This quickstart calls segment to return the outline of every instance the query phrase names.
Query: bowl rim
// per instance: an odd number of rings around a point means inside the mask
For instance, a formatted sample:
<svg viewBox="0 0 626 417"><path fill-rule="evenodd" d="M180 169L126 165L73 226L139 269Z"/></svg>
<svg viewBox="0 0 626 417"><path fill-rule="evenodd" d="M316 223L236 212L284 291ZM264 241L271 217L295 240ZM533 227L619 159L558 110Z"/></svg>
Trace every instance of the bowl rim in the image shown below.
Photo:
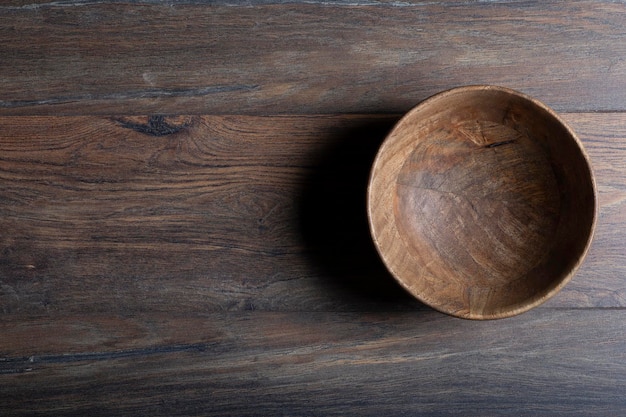
<svg viewBox="0 0 626 417"><path fill-rule="evenodd" d="M506 318L518 315L539 306L557 294L573 277L585 259L587 255L595 234L599 209L598 202L597 186L591 160L580 139L574 131L556 112L541 101L528 95L513 89L495 85L481 84L454 87L437 93L420 102L403 115L394 125L385 137L378 150L370 169L367 187L366 205L368 223L371 237L377 252L387 270L400 285L405 290L417 300L439 312L455 317L472 320L489 320ZM589 176L591 186L593 210L589 232L583 249L573 265L554 287L541 296L510 309L488 314L480 313L474 313L470 310L468 314L459 314L453 310L449 310L422 295L411 290L409 286L389 264L377 236L372 200L373 184L382 158L397 129L409 119L413 118L416 113L435 102L453 95L478 91L496 91L518 97L533 104L544 111L560 125L574 141L585 163Z"/></svg>

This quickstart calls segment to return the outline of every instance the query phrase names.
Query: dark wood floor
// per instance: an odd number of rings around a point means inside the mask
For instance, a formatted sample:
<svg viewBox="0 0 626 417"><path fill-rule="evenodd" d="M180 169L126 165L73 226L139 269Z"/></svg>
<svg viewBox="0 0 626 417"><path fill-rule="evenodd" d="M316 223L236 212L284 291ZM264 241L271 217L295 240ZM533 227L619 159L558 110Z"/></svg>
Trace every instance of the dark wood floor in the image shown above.
<svg viewBox="0 0 626 417"><path fill-rule="evenodd" d="M515 1L246 1L29 1L13 0L0 6L0 415L303 415L616 416L626 414L626 3L612 1L519 2ZM589 255L572 281L553 300L527 313L505 320L476 322L447 317L413 300L388 276L372 245L365 216L365 188L372 159L385 135L402 114L429 95L454 86L481 83L502 85L530 94L556 109L579 135L592 160L599 192L599 223Z"/></svg>

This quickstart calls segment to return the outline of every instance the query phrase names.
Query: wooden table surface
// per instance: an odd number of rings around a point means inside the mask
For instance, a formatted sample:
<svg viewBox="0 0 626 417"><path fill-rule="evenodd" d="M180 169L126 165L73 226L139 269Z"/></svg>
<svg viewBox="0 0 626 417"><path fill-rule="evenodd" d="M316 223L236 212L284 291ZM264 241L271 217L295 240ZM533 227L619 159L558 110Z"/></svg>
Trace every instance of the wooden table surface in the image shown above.
<svg viewBox="0 0 626 417"><path fill-rule="evenodd" d="M626 416L626 3L618 1L421 1L153 0L7 0L0 7L0 415L232 415L236 416L297 415ZM408 297L383 268L372 246L365 217L365 186L372 158L385 135L403 113L433 93L456 86L482 83L506 86L527 93L554 108L579 134L591 158L598 185L600 208L596 236L586 260L573 280L548 303L514 318L483 322L456 319L431 310Z"/></svg>

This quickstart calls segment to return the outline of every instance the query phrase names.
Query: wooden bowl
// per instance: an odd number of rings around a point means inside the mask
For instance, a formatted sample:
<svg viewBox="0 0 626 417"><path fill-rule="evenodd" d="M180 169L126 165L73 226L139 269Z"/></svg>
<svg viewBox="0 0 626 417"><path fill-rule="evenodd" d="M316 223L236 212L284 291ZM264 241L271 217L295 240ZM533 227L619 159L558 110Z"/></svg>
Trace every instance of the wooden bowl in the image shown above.
<svg viewBox="0 0 626 417"><path fill-rule="evenodd" d="M597 199L594 178L588 157L575 133L547 106L519 92L495 86L469 86L450 90L427 99L403 117L384 141L373 164L368 190L368 216L373 240L387 268L402 286L422 302L442 312L467 319L492 319L512 316L533 308L556 294L571 278L587 252L595 228Z"/></svg>

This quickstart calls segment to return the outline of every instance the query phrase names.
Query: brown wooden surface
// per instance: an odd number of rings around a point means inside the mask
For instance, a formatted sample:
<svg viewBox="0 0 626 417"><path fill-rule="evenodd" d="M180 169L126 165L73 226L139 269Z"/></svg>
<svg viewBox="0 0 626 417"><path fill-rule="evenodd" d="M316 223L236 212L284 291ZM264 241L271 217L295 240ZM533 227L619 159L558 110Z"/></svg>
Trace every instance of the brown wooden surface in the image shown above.
<svg viewBox="0 0 626 417"><path fill-rule="evenodd" d="M594 1L513 2L509 1L369 1L247 1L243 2L200 0L179 2L143 1L80 1L12 0L0 7L0 70L4 81L0 93L0 111L5 114L94 114L268 113L405 112L419 101L443 89L466 84L501 84L536 96L560 111L626 110L626 43L623 38L626 9L622 2Z"/></svg>
<svg viewBox="0 0 626 417"><path fill-rule="evenodd" d="M0 415L622 415L626 413L626 228L626 6L618 1L536 2L251 1L240 7L225 1L111 1L71 2L9 1L0 5ZM554 107L580 136L591 158L597 180L600 204L597 231L587 258L572 281L551 301L519 317L482 323L450 318L423 306L403 292L380 264L369 237L365 212L365 190L369 169L378 146L402 113L432 93L460 84L493 83L521 90Z"/></svg>
<svg viewBox="0 0 626 417"><path fill-rule="evenodd" d="M597 218L597 193L589 158L581 142L564 121L542 103L513 90L492 86L465 86L443 92L421 103L402 118L385 139L373 163L367 193L367 212L372 237L378 252L390 272L404 288L422 302L438 310L461 318L482 319L505 318L525 312L550 299L569 282L584 259L591 242Z"/></svg>
<svg viewBox="0 0 626 417"><path fill-rule="evenodd" d="M464 414L526 416L543 415L604 416L623 410L626 385L626 345L623 336L624 311L613 311L610 321L603 310L542 310L495 322L473 322L452 318L433 311L384 313L312 313L304 314L260 312L217 313L195 318L153 314L121 320L95 317L72 317L52 328L47 320L32 320L30 326L44 335L58 331L47 354L27 357L17 356L1 364L2 377L0 411L5 415L156 415L421 415L453 415ZM18 344L34 332L12 325L9 334ZM79 349L67 340L72 338L91 340Z"/></svg>

